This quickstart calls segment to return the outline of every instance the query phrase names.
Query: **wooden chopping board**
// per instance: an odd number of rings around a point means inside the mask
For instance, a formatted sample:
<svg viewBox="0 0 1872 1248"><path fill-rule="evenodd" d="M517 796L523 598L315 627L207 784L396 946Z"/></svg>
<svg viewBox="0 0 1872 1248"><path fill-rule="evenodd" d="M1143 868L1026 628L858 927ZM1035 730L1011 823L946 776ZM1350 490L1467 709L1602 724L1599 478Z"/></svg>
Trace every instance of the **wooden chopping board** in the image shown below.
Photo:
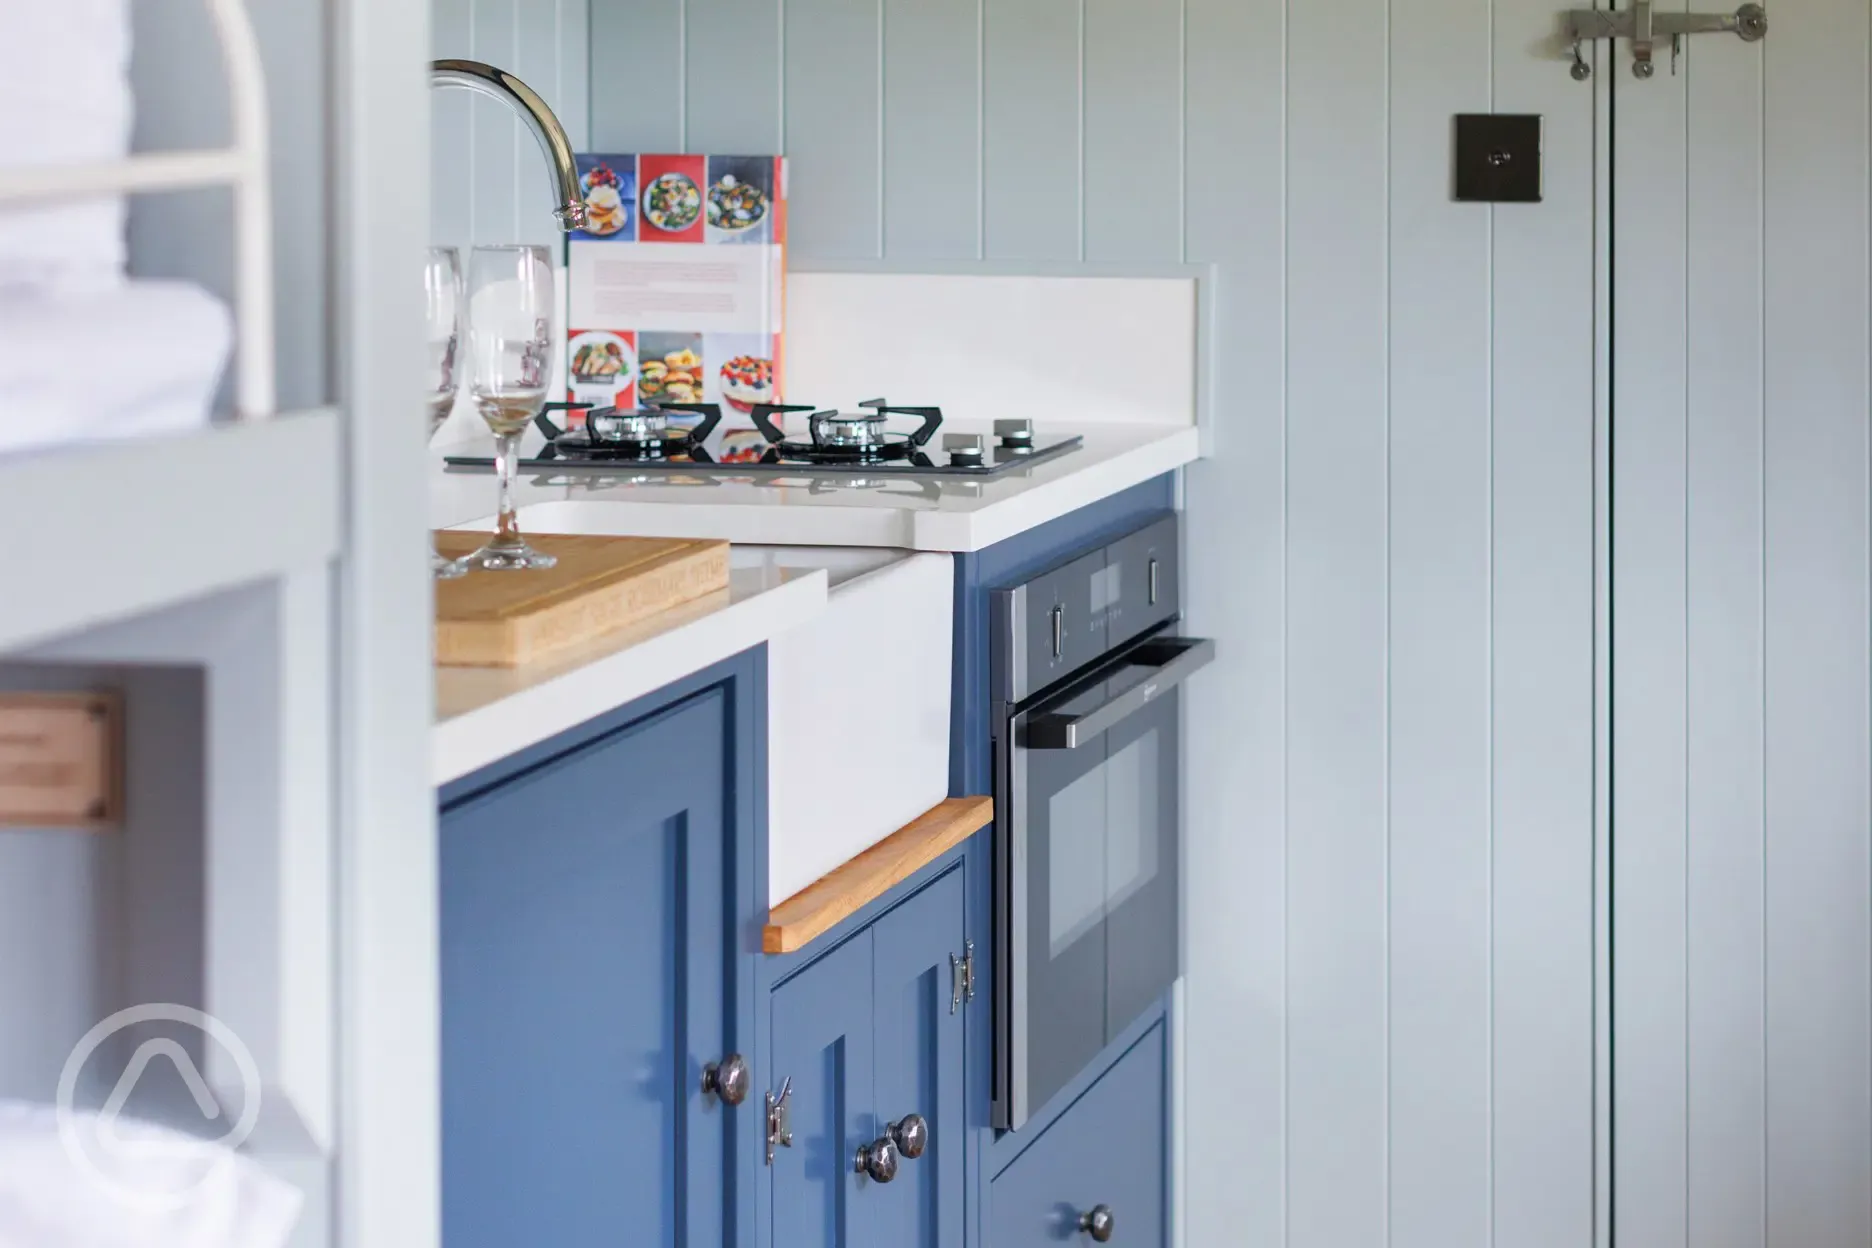
<svg viewBox="0 0 1872 1248"><path fill-rule="evenodd" d="M559 559L552 569L509 572L471 571L466 577L436 581L436 663L460 666L521 666L727 586L730 548L725 541L579 535L527 534L529 543ZM450 559L469 554L486 542L488 534L450 530L435 533L437 548Z"/></svg>

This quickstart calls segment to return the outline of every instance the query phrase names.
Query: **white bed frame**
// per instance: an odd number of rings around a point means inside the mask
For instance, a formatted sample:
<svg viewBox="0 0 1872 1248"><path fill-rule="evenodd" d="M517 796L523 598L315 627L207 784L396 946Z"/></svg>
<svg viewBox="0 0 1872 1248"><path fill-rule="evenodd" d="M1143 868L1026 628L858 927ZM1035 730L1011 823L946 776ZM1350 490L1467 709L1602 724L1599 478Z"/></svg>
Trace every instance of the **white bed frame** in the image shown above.
<svg viewBox="0 0 1872 1248"><path fill-rule="evenodd" d="M231 186L234 197L236 267L235 318L238 340L236 414L243 420L262 420L275 414L272 228L268 155L268 112L263 67L257 40L242 0L203 0L214 22L230 92L234 136L228 148L135 154L120 162L0 170L0 203L61 199L73 196L168 191L216 186Z"/></svg>

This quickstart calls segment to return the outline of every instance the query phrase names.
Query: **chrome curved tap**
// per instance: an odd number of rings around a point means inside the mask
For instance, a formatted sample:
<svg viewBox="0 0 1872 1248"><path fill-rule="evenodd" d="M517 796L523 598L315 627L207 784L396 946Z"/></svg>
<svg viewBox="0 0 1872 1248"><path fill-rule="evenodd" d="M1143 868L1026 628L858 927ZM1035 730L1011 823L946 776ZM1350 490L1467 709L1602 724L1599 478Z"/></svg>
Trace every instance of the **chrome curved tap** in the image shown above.
<svg viewBox="0 0 1872 1248"><path fill-rule="evenodd" d="M539 95L516 76L487 64L470 60L444 59L432 62L431 87L461 87L504 102L529 125L550 167L555 201L553 213L562 230L570 231L584 226L586 212L572 147L561 123Z"/></svg>

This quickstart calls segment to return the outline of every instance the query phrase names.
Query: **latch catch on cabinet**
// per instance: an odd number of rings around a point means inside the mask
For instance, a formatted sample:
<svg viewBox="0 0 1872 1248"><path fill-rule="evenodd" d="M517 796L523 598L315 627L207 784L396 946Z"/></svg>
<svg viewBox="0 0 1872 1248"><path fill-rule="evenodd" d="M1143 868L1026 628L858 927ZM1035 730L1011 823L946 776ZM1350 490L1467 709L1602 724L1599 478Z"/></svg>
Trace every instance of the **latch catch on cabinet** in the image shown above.
<svg viewBox="0 0 1872 1248"><path fill-rule="evenodd" d="M794 1142L789 1123L789 1104L791 1092L791 1079L789 1075L784 1079L778 1094L770 1090L765 1093L766 1117L766 1132L765 1163L772 1167L777 1147L791 1148Z"/></svg>
<svg viewBox="0 0 1872 1248"><path fill-rule="evenodd" d="M1578 9L1566 13L1566 33L1571 42L1573 61L1570 73L1577 80L1585 81L1592 73L1581 49L1587 41L1630 39L1634 58L1634 76L1645 80L1655 75L1654 51L1660 37L1670 42L1674 59L1682 36L1709 33L1733 33L1746 42L1760 41L1768 31L1767 15L1761 4L1746 3L1730 14L1658 11L1653 0L1634 0L1629 8L1620 10Z"/></svg>

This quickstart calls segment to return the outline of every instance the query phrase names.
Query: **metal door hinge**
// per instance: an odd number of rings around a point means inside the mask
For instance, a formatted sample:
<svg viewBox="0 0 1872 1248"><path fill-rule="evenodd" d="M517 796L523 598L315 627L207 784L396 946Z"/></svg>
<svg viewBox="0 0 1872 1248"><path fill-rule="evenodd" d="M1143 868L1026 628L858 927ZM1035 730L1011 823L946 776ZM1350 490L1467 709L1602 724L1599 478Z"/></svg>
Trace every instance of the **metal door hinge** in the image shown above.
<svg viewBox="0 0 1872 1248"><path fill-rule="evenodd" d="M1578 9L1566 13L1566 32L1571 41L1573 57L1572 77L1583 82L1592 72L1583 55L1581 46L1587 41L1629 39L1634 56L1633 73L1645 80L1655 75L1653 56L1658 39L1668 39L1674 56L1683 36L1708 33L1733 33L1747 43L1763 39L1769 29L1766 14L1761 4L1745 3L1732 14L1657 11L1654 0L1634 0L1629 8L1620 10Z"/></svg>
<svg viewBox="0 0 1872 1248"><path fill-rule="evenodd" d="M765 1162L771 1168L778 1147L792 1148L793 1138L790 1128L790 1117L789 1106L791 1091L791 1077L784 1079L778 1094L770 1090L765 1093L766 1123Z"/></svg>
<svg viewBox="0 0 1872 1248"><path fill-rule="evenodd" d="M951 1014L956 1014L965 1001L972 1002L975 993L973 960L974 946L972 941L965 941L965 954L960 957L954 954L949 955L952 969L952 991Z"/></svg>

